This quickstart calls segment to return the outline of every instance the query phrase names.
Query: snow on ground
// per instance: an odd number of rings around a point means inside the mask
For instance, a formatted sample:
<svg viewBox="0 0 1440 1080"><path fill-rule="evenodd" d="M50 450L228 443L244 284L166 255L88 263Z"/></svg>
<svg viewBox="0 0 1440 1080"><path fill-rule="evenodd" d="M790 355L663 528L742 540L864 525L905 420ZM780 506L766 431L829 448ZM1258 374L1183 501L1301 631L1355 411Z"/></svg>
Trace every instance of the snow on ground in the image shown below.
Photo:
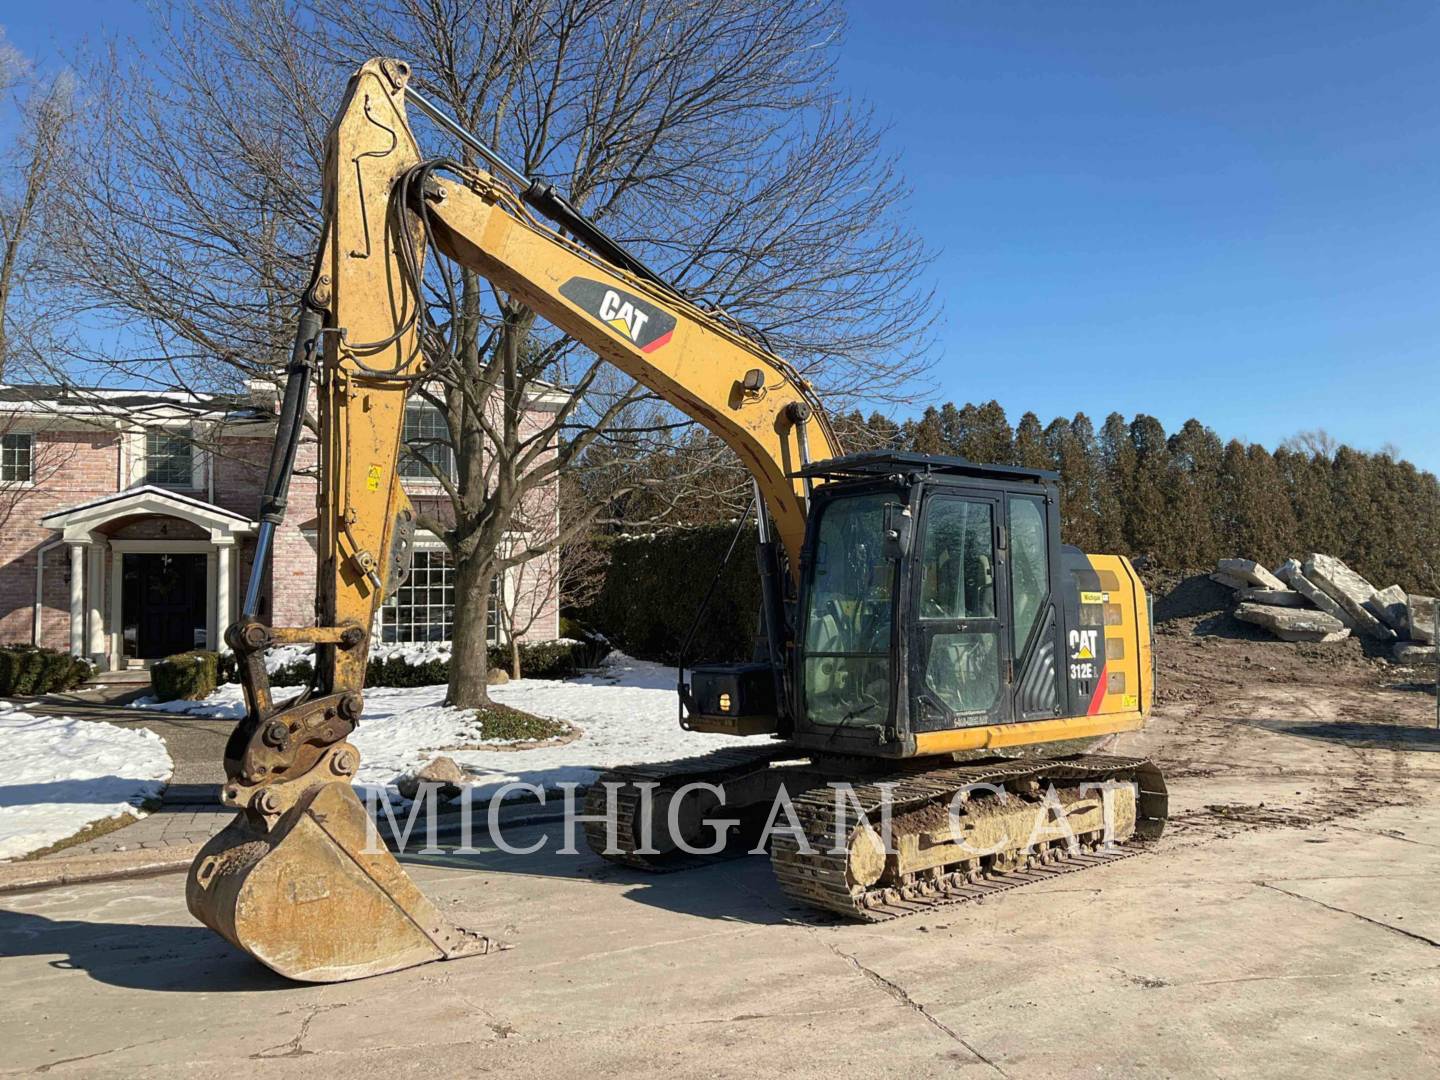
<svg viewBox="0 0 1440 1080"><path fill-rule="evenodd" d="M0 705L0 858L14 858L68 837L89 824L135 810L148 798L158 797L173 769L172 762L159 736L150 731L121 728L101 722L49 716L33 716L6 702Z"/></svg>
<svg viewBox="0 0 1440 1080"><path fill-rule="evenodd" d="M599 673L563 680L524 679L489 688L494 701L523 711L570 722L581 730L580 737L564 745L527 750L489 749L458 750L454 747L476 743L474 719L468 711L444 706L445 686L367 689L364 717L351 739L362 755L359 784L388 786L443 753L476 775L477 798L515 780L554 790L562 782L588 783L603 769L617 765L666 760L733 746L740 742L765 743L766 735L744 739L683 731L678 724L676 669L612 653ZM138 707L221 717L239 717L245 712L240 687L229 684L201 702L135 703Z"/></svg>

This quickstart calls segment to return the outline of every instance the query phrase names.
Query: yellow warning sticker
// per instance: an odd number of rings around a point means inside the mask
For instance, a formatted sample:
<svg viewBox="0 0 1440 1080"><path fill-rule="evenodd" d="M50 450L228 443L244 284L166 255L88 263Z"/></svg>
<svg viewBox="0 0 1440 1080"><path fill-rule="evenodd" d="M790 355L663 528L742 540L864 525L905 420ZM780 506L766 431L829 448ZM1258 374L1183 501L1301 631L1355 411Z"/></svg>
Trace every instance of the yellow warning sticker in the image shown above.
<svg viewBox="0 0 1440 1080"><path fill-rule="evenodd" d="M376 465L371 465L367 474L367 488L371 491L378 491L382 473L380 466Z"/></svg>
<svg viewBox="0 0 1440 1080"><path fill-rule="evenodd" d="M1080 603L1088 605L1091 604L1104 604L1109 602L1109 595L1105 592L1100 592L1082 591L1080 595Z"/></svg>
<svg viewBox="0 0 1440 1080"><path fill-rule="evenodd" d="M1127 694L1122 696L1122 708L1129 710L1135 710L1139 708L1139 701L1137 695L1131 695Z"/></svg>

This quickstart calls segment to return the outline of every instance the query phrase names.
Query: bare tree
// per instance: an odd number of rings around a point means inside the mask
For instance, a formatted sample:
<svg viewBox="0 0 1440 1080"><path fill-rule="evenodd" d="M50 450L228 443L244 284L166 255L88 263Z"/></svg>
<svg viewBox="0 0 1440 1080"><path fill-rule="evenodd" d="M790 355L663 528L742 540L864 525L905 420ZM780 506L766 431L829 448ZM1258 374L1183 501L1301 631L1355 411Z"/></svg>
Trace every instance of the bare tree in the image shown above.
<svg viewBox="0 0 1440 1080"><path fill-rule="evenodd" d="M521 640L534 628L545 611L547 599L561 590L563 579L561 565L556 558L532 558L513 567L505 577L497 595L499 620L505 641L510 651L510 678L517 679L523 677Z"/></svg>
<svg viewBox="0 0 1440 1080"><path fill-rule="evenodd" d="M1281 444L1281 448L1297 453L1332 461L1340 445L1339 441L1325 429L1318 428L1300 432L1288 438Z"/></svg>
<svg viewBox="0 0 1440 1080"><path fill-rule="evenodd" d="M47 79L33 70L22 55L0 37L0 93L12 97L19 121L12 144L4 148L0 164L0 269L0 381L19 357L39 358L41 351L40 342L49 338L54 310L44 310L48 294L39 283L42 245L38 241L46 229L55 227L51 217L57 202L51 189L64 164L68 136L74 120L73 80L66 71Z"/></svg>
<svg viewBox="0 0 1440 1080"><path fill-rule="evenodd" d="M326 0L223 0L171 7L154 57L114 57L101 122L106 137L89 144L91 187L77 191L68 258L97 305L154 331L155 351L139 369L167 381L183 370L191 385L277 371L286 353L295 305L320 229L318 182L326 126L348 73L373 54L406 57L421 90L491 142L526 173L547 178L676 284L751 326L836 402L906 398L926 363L933 304L916 282L927 253L900 217L905 191L873 121L834 88L831 65L845 26L836 2L743 0L400 0L381 6ZM485 701L485 608L495 576L559 547L654 478L622 464L686 422L474 273L457 272L458 311L437 314L427 346L439 358L437 384L422 391L446 416L454 471L430 465L449 505L421 522L442 537L455 561L456 603L451 702L470 706ZM583 504L565 507L563 528L509 549L502 542L535 494L581 467L598 471ZM525 405L543 393L562 402L541 420ZM437 139L433 149L464 158L464 151Z"/></svg>

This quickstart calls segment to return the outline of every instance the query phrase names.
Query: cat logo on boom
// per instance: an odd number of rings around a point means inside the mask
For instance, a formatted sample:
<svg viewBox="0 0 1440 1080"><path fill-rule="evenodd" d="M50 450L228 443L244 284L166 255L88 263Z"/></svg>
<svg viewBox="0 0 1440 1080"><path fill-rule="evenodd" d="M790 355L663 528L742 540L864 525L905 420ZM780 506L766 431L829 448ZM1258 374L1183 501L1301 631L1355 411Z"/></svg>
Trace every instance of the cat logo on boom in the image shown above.
<svg viewBox="0 0 1440 1080"><path fill-rule="evenodd" d="M574 276L559 287L559 293L646 353L654 352L670 340L676 324L676 318L643 298L601 282Z"/></svg>

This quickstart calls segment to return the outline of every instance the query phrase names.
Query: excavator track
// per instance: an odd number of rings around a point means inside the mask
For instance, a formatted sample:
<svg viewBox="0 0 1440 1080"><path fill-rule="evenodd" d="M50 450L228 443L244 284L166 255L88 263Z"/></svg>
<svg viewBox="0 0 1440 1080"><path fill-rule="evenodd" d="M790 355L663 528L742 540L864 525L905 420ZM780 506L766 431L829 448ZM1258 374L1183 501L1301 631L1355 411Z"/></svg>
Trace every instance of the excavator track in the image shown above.
<svg viewBox="0 0 1440 1080"><path fill-rule="evenodd" d="M854 799L846 813L863 812L847 829L845 850L837 851L837 807L833 788L815 787L795 797L795 806L810 848L804 850L793 835L777 833L772 839L771 863L782 890L794 900L862 921L877 922L973 900L1139 854L1142 842L1160 836L1168 812L1165 786L1158 768L1146 759L1098 756L1059 759L1018 759L898 773L853 785ZM851 857L861 832L876 824L886 798L890 801L892 820L950 804L957 792L977 784L991 784L1012 790L1032 784L1080 785L1110 780L1135 782L1136 791L1133 833L1120 844L1097 843L1092 832L1083 835L1077 851L1059 841L1005 854L1001 861L970 860L938 866L902 881L880 879L870 884L856 881Z"/></svg>
<svg viewBox="0 0 1440 1080"><path fill-rule="evenodd" d="M1025 758L929 767L911 761L852 782L843 849L839 851L835 789L814 782L818 774L832 780L849 779L843 760L829 759L792 766L778 764L804 758L789 747L735 748L677 761L624 767L603 773L587 792L585 832L590 848L608 861L658 874L689 869L735 855L743 845L712 855L642 851L642 785L649 785L652 800L694 781L725 787L769 771L776 780L800 780L803 788L791 799L809 845L804 850L793 834L777 831L771 839L771 864L783 892L806 905L867 922L884 921L946 905L962 903L1133 856L1162 833L1168 810L1165 784L1157 767L1145 758L1087 755L1055 759ZM887 798L897 844L906 840L906 822L948 806L957 793L978 785L993 785L1013 794L1052 786L1065 792L1103 781L1130 781L1134 786L1133 816L1126 818L1120 842L1107 844L1093 828L1081 831L1076 848L1057 840L980 859L967 859L912 874L898 873L893 860L874 882L858 882L850 861L860 832L877 826ZM605 816L609 794L607 785L615 785L616 831L612 848ZM662 811L655 811L654 836L661 835ZM1023 813L1035 814L1031 804L1020 803Z"/></svg>
<svg viewBox="0 0 1440 1080"><path fill-rule="evenodd" d="M617 827L616 846L611 848L607 821L587 820L584 825L587 842L592 851L608 861L652 872L670 872L704 865L725 856L691 854L678 849L645 854L642 829L644 789L636 785L656 784L651 790L651 799L689 783L700 782L723 786L769 769L776 761L797 756L795 750L780 743L756 747L740 747L667 762L627 766L605 772L588 788L584 812L587 818L598 819L606 815L609 792L615 790ZM654 832L659 837L663 818L657 818Z"/></svg>

